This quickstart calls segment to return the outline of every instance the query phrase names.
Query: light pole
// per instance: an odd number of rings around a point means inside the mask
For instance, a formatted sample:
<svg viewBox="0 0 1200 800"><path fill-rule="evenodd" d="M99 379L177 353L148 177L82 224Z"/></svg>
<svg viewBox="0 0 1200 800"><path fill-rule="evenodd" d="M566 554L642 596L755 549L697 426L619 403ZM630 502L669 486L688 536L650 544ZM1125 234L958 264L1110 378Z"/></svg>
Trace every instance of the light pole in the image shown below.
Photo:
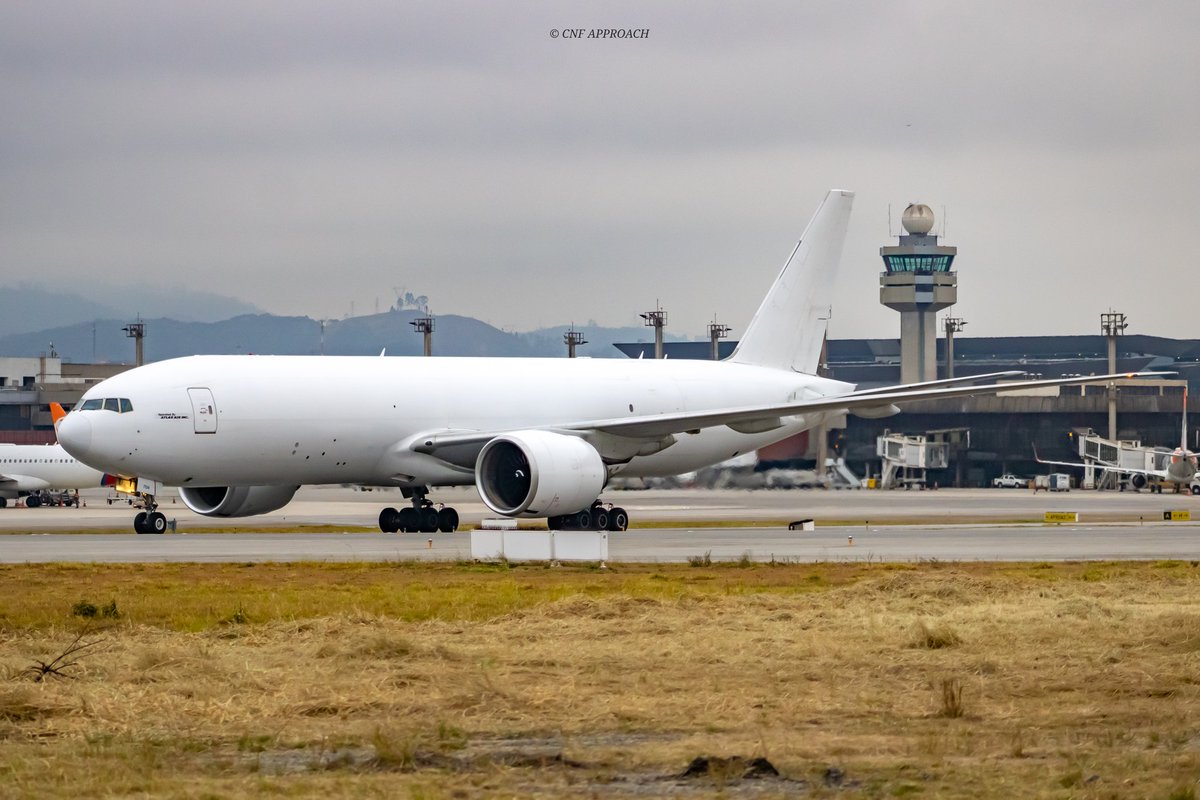
<svg viewBox="0 0 1200 800"><path fill-rule="evenodd" d="M1107 337L1108 373L1113 374L1117 369L1117 338L1127 327L1126 316L1122 313L1110 311L1101 314L1101 323L1102 333ZM1107 387L1108 405L1108 438L1115 441L1117 437L1116 400L1116 389L1115 382L1110 381Z"/></svg>
<svg viewBox="0 0 1200 800"><path fill-rule="evenodd" d="M948 379L954 377L954 334L962 331L967 323L963 319L949 316L944 318L944 328L946 336L946 373L945 377Z"/></svg>
<svg viewBox="0 0 1200 800"><path fill-rule="evenodd" d="M667 318L667 312L659 307L655 310L639 314L645 321L644 325L655 328L655 358L660 359L664 358L663 339L663 330L665 326Z"/></svg>
<svg viewBox="0 0 1200 800"><path fill-rule="evenodd" d="M415 332L423 334L424 356L429 358L432 354L432 334L435 328L434 318L431 316L417 318L409 323L414 326Z"/></svg>

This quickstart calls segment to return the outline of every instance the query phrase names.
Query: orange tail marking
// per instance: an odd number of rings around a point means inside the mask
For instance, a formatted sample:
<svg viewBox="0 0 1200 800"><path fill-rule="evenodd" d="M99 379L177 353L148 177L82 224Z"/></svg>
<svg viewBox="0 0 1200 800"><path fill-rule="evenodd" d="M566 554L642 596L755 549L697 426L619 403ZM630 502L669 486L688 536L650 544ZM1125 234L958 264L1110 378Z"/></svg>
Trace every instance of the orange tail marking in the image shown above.
<svg viewBox="0 0 1200 800"><path fill-rule="evenodd" d="M62 406L62 405L57 402L53 402L49 404L53 423L57 427L58 423L65 417L67 413Z"/></svg>

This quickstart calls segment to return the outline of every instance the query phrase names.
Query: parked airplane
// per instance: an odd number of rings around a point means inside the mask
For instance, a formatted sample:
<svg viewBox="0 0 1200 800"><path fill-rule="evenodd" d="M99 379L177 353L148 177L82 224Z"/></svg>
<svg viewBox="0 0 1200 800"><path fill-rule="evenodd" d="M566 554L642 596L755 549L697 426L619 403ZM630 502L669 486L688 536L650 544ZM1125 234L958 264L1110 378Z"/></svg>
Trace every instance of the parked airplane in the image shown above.
<svg viewBox="0 0 1200 800"><path fill-rule="evenodd" d="M1039 457L1035 448L1034 452L1035 460L1043 464L1084 468L1091 466L1123 475L1129 475L1130 484L1137 490L1147 486L1151 478L1173 484L1177 493L1195 485L1198 472L1198 452L1189 450L1187 442L1187 405L1188 393L1185 385L1183 396L1183 402L1180 446L1172 451L1163 469L1145 469L1099 464L1090 465L1083 462L1072 462L1045 460Z"/></svg>
<svg viewBox="0 0 1200 800"><path fill-rule="evenodd" d="M137 476L180 487L180 497L191 510L206 516L229 517L268 513L287 505L300 485L350 483L401 488L412 507L382 509L378 526L385 532L455 530L459 516L453 508L436 508L427 496L432 487L475 484L485 504L497 515L546 518L551 527L625 529L629 515L598 500L610 478L676 475L723 461L798 433L846 411L873 418L897 413L897 402L1085 382L1093 377L968 386L976 377L865 391L815 374L831 308L832 291L854 193L834 189L826 197L764 299L733 354L725 361L254 356L195 356L154 363L117 375L93 387L60 425L60 442L79 459L120 476ZM149 516L135 520L136 530L160 530L165 521L148 496Z"/></svg>
<svg viewBox="0 0 1200 800"><path fill-rule="evenodd" d="M25 497L27 506L32 508L48 502L49 492L102 486L103 473L82 463L63 449L61 445L32 445L0 444L0 508L6 507L9 500Z"/></svg>

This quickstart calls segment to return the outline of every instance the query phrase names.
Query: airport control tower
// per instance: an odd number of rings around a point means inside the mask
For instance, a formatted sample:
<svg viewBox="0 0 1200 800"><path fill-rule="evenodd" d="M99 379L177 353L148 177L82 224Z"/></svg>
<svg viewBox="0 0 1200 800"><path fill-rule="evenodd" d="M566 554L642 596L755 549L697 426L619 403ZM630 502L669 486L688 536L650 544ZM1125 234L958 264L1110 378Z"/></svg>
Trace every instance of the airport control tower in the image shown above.
<svg viewBox="0 0 1200 800"><path fill-rule="evenodd" d="M937 336L936 312L955 304L957 297L957 275L951 269L958 248L938 245L938 237L930 233L934 224L934 213L925 204L910 204L903 213L902 224L906 234L899 236L899 245L880 247L886 270L880 277L880 303L901 313L901 383L937 380L936 340Z"/></svg>

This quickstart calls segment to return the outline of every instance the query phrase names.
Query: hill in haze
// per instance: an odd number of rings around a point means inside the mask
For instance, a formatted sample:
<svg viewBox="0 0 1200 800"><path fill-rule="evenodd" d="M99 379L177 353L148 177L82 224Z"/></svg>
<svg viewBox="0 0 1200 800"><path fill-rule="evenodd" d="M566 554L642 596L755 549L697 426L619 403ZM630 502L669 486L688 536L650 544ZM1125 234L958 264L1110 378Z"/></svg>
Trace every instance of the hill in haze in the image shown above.
<svg viewBox="0 0 1200 800"><path fill-rule="evenodd" d="M383 313L326 322L324 327L314 318L250 314L214 322L190 322L162 317L146 320L145 356L148 362L195 354L378 355L383 349L391 356L422 355L423 340L410 323L422 313L415 310L394 310ZM54 350L67 362L133 362L134 346L122 329L129 318L110 317L0 337L0 356L36 356ZM432 348L436 356L562 357L567 352L561 337L567 325L525 333L506 332L471 317L448 315L437 316ZM577 350L581 357L623 358L612 342L646 340L646 328L607 328L590 325L577 327L589 342Z"/></svg>
<svg viewBox="0 0 1200 800"><path fill-rule="evenodd" d="M125 323L148 313L187 322L212 322L244 314L259 313L260 309L241 300L211 293L175 288L133 285L103 285L87 288L86 293L63 286L21 283L0 289L0 336L39 331L103 319L120 319Z"/></svg>

